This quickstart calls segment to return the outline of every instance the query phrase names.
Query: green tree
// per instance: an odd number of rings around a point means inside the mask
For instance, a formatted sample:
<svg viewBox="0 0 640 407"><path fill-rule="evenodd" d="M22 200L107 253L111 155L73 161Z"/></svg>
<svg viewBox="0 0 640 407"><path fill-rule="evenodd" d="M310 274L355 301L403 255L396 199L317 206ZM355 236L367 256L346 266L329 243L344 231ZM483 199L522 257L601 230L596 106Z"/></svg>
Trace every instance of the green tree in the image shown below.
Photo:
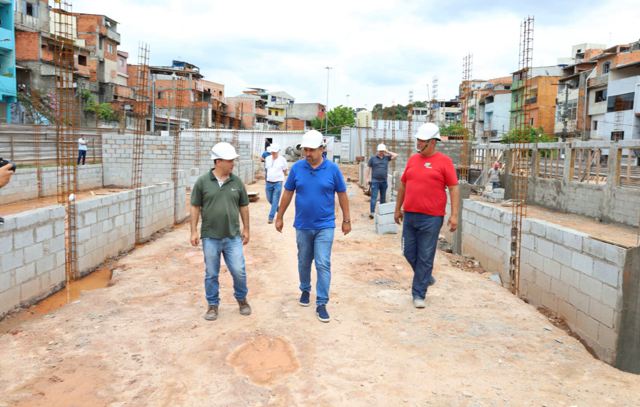
<svg viewBox="0 0 640 407"><path fill-rule="evenodd" d="M467 136L468 134L468 129L467 129L460 123L454 123L447 126L444 126L440 127L440 134L443 136Z"/></svg>
<svg viewBox="0 0 640 407"><path fill-rule="evenodd" d="M544 133L542 128L534 128L530 126L527 126L523 129L511 129L508 133L504 135L501 142L506 144L517 143L534 143L553 142L557 141L557 137L545 134Z"/></svg>
<svg viewBox="0 0 640 407"><path fill-rule="evenodd" d="M119 121L119 116L117 111L115 111L110 103L103 103L97 104L91 92L83 88L80 92L80 96L83 102L84 106L84 111L96 114L99 119L105 121Z"/></svg>
<svg viewBox="0 0 640 407"><path fill-rule="evenodd" d="M339 105L327 113L328 119L328 129L327 134L340 134L342 127L351 127L355 125L355 112L352 108ZM316 118L311 121L311 126L315 129L320 131L324 130L325 124L325 119Z"/></svg>

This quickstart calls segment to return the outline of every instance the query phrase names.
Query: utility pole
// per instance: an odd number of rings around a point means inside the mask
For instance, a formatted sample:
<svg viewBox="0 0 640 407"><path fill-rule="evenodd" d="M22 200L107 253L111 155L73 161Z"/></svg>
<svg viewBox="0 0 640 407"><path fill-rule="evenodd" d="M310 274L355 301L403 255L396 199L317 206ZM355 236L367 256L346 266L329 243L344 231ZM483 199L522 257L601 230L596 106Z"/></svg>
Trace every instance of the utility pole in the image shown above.
<svg viewBox="0 0 640 407"><path fill-rule="evenodd" d="M329 78L330 70L333 68L329 66L324 67L327 71L327 80L326 95L325 116L325 135L329 134L328 133L328 123L329 103Z"/></svg>

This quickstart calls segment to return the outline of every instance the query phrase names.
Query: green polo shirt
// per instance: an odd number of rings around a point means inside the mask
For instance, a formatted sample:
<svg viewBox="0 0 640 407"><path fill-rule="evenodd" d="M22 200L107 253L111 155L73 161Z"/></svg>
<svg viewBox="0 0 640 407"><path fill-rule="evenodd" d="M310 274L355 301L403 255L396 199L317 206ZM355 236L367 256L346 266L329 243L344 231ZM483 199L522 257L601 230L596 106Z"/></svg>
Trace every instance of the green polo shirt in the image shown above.
<svg viewBox="0 0 640 407"><path fill-rule="evenodd" d="M240 236L239 207L249 205L248 195L244 185L240 178L233 174L220 186L212 170L198 178L191 192L191 205L200 207L202 220L201 231L201 238L212 238L219 239Z"/></svg>

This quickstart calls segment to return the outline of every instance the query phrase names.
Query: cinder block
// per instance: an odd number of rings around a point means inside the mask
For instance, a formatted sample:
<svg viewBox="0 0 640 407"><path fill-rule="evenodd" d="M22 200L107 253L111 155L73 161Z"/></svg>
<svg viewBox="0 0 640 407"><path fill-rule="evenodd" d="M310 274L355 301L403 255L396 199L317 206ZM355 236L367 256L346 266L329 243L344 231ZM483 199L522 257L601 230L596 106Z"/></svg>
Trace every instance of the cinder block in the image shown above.
<svg viewBox="0 0 640 407"><path fill-rule="evenodd" d="M580 275L580 279L579 283L580 287L580 291L588 295L589 297L598 299L601 298L602 292L602 283L599 281L586 275Z"/></svg>
<svg viewBox="0 0 640 407"><path fill-rule="evenodd" d="M544 257L543 260L543 266L542 270L548 275L552 277L557 279L561 279L561 273L562 265L559 263L551 259Z"/></svg>
<svg viewBox="0 0 640 407"><path fill-rule="evenodd" d="M0 254L8 253L12 251L13 249L13 235L8 233L0 237Z"/></svg>
<svg viewBox="0 0 640 407"><path fill-rule="evenodd" d="M553 259L554 251L554 244L551 242L545 239L536 236L535 243L537 250L537 252L543 256L550 259Z"/></svg>
<svg viewBox="0 0 640 407"><path fill-rule="evenodd" d="M601 241L590 238L583 238L583 252L592 256L597 257L604 260L605 256L606 248L607 244Z"/></svg>
<svg viewBox="0 0 640 407"><path fill-rule="evenodd" d="M20 285L20 301L23 302L31 299L42 294L40 285L40 281L38 278L34 278L25 282Z"/></svg>
<svg viewBox="0 0 640 407"><path fill-rule="evenodd" d="M621 271L617 267L605 262L598 260L597 259L594 263L593 277L600 281L609 285L615 288L619 287L620 277Z"/></svg>
<svg viewBox="0 0 640 407"><path fill-rule="evenodd" d="M607 244L605 247L605 259L609 261L619 267L624 267L627 250L619 246L612 244Z"/></svg>
<svg viewBox="0 0 640 407"><path fill-rule="evenodd" d="M38 259L42 257L44 253L44 243L37 243L30 246L24 250L24 262L25 264L33 262Z"/></svg>
<svg viewBox="0 0 640 407"><path fill-rule="evenodd" d="M553 278L551 281L551 292L557 296L558 297L564 300L568 300L569 296L569 288L570 286L566 283L560 280Z"/></svg>
<svg viewBox="0 0 640 407"><path fill-rule="evenodd" d="M615 352L617 344L618 335L615 330L605 326L605 325L601 324L598 328L598 344L606 349L611 352Z"/></svg>
<svg viewBox="0 0 640 407"><path fill-rule="evenodd" d="M605 284L602 288L602 303L616 310L620 310L622 299L622 295L617 289Z"/></svg>
<svg viewBox="0 0 640 407"><path fill-rule="evenodd" d="M41 242L50 239L53 235L53 225L49 223L49 224L44 225L37 228L36 229L36 242Z"/></svg>
<svg viewBox="0 0 640 407"><path fill-rule="evenodd" d="M544 258L534 251L523 248L521 251L521 262L527 263L539 270L544 270Z"/></svg>
<svg viewBox="0 0 640 407"><path fill-rule="evenodd" d="M20 286L15 286L5 291L0 292L0 316L4 315L9 311L15 308L19 305L20 301Z"/></svg>
<svg viewBox="0 0 640 407"><path fill-rule="evenodd" d="M14 235L14 248L19 249L24 248L30 246L34 243L34 230L30 228L29 229L16 232Z"/></svg>
<svg viewBox="0 0 640 407"><path fill-rule="evenodd" d="M5 272L24 266L24 252L23 248L18 250L15 250L11 252L0 255L0 271Z"/></svg>
<svg viewBox="0 0 640 407"><path fill-rule="evenodd" d="M593 260L591 257L581 253L572 252L571 267L585 274L589 275L593 275Z"/></svg>
<svg viewBox="0 0 640 407"><path fill-rule="evenodd" d="M394 223L395 224L380 225L376 225L376 233L379 234L396 234L398 229L396 224Z"/></svg>
<svg viewBox="0 0 640 407"><path fill-rule="evenodd" d="M551 277L545 273L541 271L537 271L539 272L536 272L536 277L535 284L541 288L542 290L546 292L550 291L551 281Z"/></svg>
<svg viewBox="0 0 640 407"><path fill-rule="evenodd" d="M573 287L569 287L569 303L573 305L577 309L582 311L585 313L589 313L589 300L590 300L589 296L583 293L577 289Z"/></svg>
<svg viewBox="0 0 640 407"><path fill-rule="evenodd" d="M583 243L583 238L587 236L587 235L581 233L576 231L566 230L563 233L563 244L568 247L574 249L578 251L582 251Z"/></svg>
<svg viewBox="0 0 640 407"><path fill-rule="evenodd" d="M571 328L575 327L577 319L577 309L567 301L558 300L558 312L559 316L563 317Z"/></svg>
<svg viewBox="0 0 640 407"><path fill-rule="evenodd" d="M601 323L610 328L614 327L613 320L614 322L614 311L612 308L607 306L592 298L591 297L589 308L589 315Z"/></svg>
<svg viewBox="0 0 640 407"><path fill-rule="evenodd" d="M381 215L392 214L395 212L395 207L396 203L394 202L391 202L383 204L379 204L376 209L376 213Z"/></svg>
<svg viewBox="0 0 640 407"><path fill-rule="evenodd" d="M568 249L560 244L554 244L554 252L553 259L558 262L564 265L568 266L572 266L572 251Z"/></svg>
<svg viewBox="0 0 640 407"><path fill-rule="evenodd" d="M15 270L15 280L17 286L31 279L35 278L36 274L35 267L35 263L31 263L19 268Z"/></svg>
<svg viewBox="0 0 640 407"><path fill-rule="evenodd" d="M41 274L49 272L55 268L55 254L51 254L42 258L36 262L36 272L37 274Z"/></svg>
<svg viewBox="0 0 640 407"><path fill-rule="evenodd" d="M577 315L577 322L576 329L581 336L583 336L583 339L590 339L592 343L596 343L598 336L598 329L599 323L588 315L578 310Z"/></svg>

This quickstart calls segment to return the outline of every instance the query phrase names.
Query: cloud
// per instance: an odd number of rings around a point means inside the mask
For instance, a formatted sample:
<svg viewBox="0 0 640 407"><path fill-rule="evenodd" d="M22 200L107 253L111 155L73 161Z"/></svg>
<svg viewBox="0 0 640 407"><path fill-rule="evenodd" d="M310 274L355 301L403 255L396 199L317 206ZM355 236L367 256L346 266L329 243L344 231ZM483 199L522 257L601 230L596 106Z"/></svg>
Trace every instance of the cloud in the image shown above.
<svg viewBox="0 0 640 407"><path fill-rule="evenodd" d="M413 90L415 100L424 100L433 77L439 77L439 97L455 98L462 75L462 59L468 52L473 54L473 78L488 79L510 75L518 66L519 26L526 15L535 15L533 63L537 65L554 65L558 57L569 57L572 45L585 42L613 44L638 40L637 23L640 11L633 0L564 2L541 0L533 2L455 0L447 2L428 0L355 0L349 1L327 0L318 4L291 0L256 1L151 0L111 0L107 2L75 0L73 10L106 15L118 21L122 40L120 48L130 52L131 61L136 62L138 42L145 41L151 45L151 64L168 65L174 59L186 60L200 67L207 79L224 84L228 95L238 94L247 86L287 91L300 101L324 103L327 89L327 66L332 67L329 79L329 105L346 104L347 94L351 104L357 106L407 102L409 90Z"/></svg>

